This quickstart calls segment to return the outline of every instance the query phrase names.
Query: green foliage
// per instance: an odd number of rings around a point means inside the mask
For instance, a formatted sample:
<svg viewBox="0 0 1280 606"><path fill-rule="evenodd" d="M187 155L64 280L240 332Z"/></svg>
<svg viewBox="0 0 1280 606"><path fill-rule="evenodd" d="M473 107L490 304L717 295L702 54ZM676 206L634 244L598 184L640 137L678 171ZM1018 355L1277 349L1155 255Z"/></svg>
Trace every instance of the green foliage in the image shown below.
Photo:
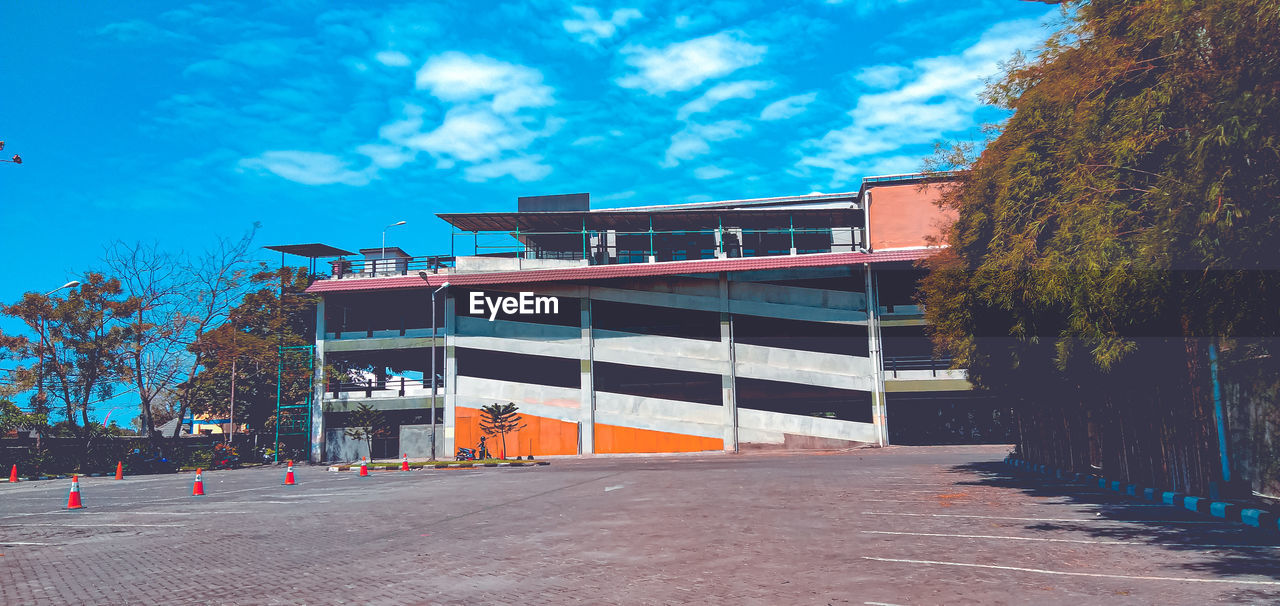
<svg viewBox="0 0 1280 606"><path fill-rule="evenodd" d="M90 411L94 405L113 396L116 384L128 373L122 353L122 345L127 332L120 318L127 314L119 280L95 272L86 273L78 287L67 292L66 299L28 292L14 305L0 305L0 314L18 319L31 330L33 336L7 336L0 340L0 347L7 351L9 356L26 362L14 375L31 395L30 410L37 414L61 413L62 419L73 427L88 425ZM88 439L87 432L79 432L82 438Z"/></svg>
<svg viewBox="0 0 1280 606"><path fill-rule="evenodd" d="M516 405L510 402L506 404L497 403L481 407L481 413L480 428L486 435L500 437L502 441L502 458L506 459L505 446L505 440L506 434L526 427Z"/></svg>
<svg viewBox="0 0 1280 606"><path fill-rule="evenodd" d="M235 420L259 431L273 430L277 391L276 377L280 367L279 346L313 345L316 297L304 292L311 282L305 268L282 268L271 270L264 267L251 278L258 287L230 311L227 322L212 329L193 347L200 355L203 367L191 382L191 392L188 404L196 414L227 415L230 411L233 369L235 380ZM303 403L311 394L310 350L295 350L285 354L285 371L282 376L281 399L284 405ZM283 306L280 295L282 282L284 287Z"/></svg>
<svg viewBox="0 0 1280 606"><path fill-rule="evenodd" d="M43 430L47 425L47 415L36 413L27 413L8 400L0 399L0 436L14 430L29 429Z"/></svg>
<svg viewBox="0 0 1280 606"><path fill-rule="evenodd" d="M943 151L933 164L969 167L943 201L960 215L947 236L950 249L932 259L921 291L936 343L981 386L1033 401L1091 402L1110 397L1126 385L1174 386L1165 401L1187 399L1187 416L1203 423L1206 348L1195 336L1280 334L1280 284L1275 244L1280 238L1280 9L1277 0L1146 1L1100 0L1077 4L1067 27L1052 38L1038 59L1011 61L1005 78L988 89L988 99L1015 112L975 161L959 150ZM1192 455L1202 470L1213 468L1212 455ZM1212 442L1198 429L1188 440Z"/></svg>

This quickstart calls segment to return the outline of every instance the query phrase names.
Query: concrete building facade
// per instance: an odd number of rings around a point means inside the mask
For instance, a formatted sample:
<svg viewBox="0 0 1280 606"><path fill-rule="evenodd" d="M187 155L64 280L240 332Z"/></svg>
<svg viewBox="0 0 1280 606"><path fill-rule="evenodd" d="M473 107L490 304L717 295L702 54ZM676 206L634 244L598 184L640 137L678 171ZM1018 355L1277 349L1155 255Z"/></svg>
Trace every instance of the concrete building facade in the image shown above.
<svg viewBox="0 0 1280 606"><path fill-rule="evenodd" d="M953 429L938 402L971 402L966 372L933 357L913 293L921 271L914 262L932 253L949 216L934 203L947 181L909 175L866 179L858 192L702 203L592 210L585 194L520 199L516 213L441 213L455 229L454 240L472 240L472 254L411 257L398 249L392 264L375 248L366 260L337 259L329 276L308 289L322 296L317 316L315 405L312 412L311 456L314 461L349 460L365 453L343 434L352 410L364 402L380 409L392 429L372 455L452 458L458 447L472 447L480 440L480 408L491 403L516 403L526 425L506 439L507 456L841 447L894 442L893 426ZM978 403L978 418L990 420L989 405ZM480 242L506 239L505 250Z"/></svg>

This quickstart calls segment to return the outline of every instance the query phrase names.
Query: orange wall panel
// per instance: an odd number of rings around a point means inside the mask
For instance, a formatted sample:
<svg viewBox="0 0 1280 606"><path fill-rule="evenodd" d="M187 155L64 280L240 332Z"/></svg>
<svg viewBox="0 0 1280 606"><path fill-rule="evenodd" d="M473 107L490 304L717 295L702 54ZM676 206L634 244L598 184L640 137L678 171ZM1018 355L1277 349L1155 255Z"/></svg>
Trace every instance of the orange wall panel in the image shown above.
<svg viewBox="0 0 1280 606"><path fill-rule="evenodd" d="M520 413L526 427L506 435L506 455L510 458L517 456L569 455L578 453L578 423ZM483 434L480 428L481 411L473 408L455 407L455 443L457 447L475 448ZM485 443L493 456L502 456L502 439L490 436Z"/></svg>
<svg viewBox="0 0 1280 606"><path fill-rule="evenodd" d="M867 211L871 251L931 245L927 237L941 238L946 227L958 217L954 210L941 208L936 204L943 191L943 185L929 185L922 191L919 184L875 186L868 189L871 199Z"/></svg>
<svg viewBox="0 0 1280 606"><path fill-rule="evenodd" d="M648 453L693 452L723 450L724 446L722 439L602 424L595 424L595 449L597 453Z"/></svg>

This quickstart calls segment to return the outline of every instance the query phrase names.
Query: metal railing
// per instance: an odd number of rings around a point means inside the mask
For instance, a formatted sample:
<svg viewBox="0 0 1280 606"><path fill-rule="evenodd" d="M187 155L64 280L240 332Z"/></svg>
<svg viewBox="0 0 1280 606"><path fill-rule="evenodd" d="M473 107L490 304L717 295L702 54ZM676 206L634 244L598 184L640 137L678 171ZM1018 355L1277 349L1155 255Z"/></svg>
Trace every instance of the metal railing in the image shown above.
<svg viewBox="0 0 1280 606"><path fill-rule="evenodd" d="M739 228L731 227L696 229L605 230L585 229L580 231L454 232L451 237L470 236L473 240L469 247L475 256L516 256L529 259L547 259L586 260L592 265L648 262L651 257L661 260L685 260L777 256L788 255L793 248L798 255L858 249L862 244L862 228L855 226L834 226L851 229L850 242L834 242L833 228L781 226L774 228ZM552 248L538 243L539 238L571 236L581 244L571 248Z"/></svg>
<svg viewBox="0 0 1280 606"><path fill-rule="evenodd" d="M325 279L339 279L356 277L395 276L415 275L420 271L436 273L439 269L453 267L455 260L453 256L445 255L429 255L412 257L377 259L341 259L330 261L331 271Z"/></svg>
<svg viewBox="0 0 1280 606"><path fill-rule="evenodd" d="M338 381L329 381L326 387L326 392L331 393L333 398L340 398L341 394L362 393L364 398L383 397L404 397L408 395L416 395L429 392L432 386L428 380L411 379L404 377L395 377L383 380L373 379ZM436 375L436 388L443 388L444 384L443 376Z"/></svg>
<svg viewBox="0 0 1280 606"><path fill-rule="evenodd" d="M929 370L932 376L936 377L939 370L945 371L950 369L951 358L940 359L929 356L895 356L885 358L885 368L894 378L898 377L898 371Z"/></svg>

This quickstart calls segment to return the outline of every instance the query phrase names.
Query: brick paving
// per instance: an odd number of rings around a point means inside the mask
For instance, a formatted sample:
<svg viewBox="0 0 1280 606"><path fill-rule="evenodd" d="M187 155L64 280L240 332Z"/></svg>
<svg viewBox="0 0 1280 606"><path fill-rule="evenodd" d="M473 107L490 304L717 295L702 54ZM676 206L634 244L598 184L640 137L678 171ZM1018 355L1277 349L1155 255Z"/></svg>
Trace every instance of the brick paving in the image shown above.
<svg viewBox="0 0 1280 606"><path fill-rule="evenodd" d="M283 468L205 472L206 498L190 498L192 475L81 479L86 510L64 512L69 480L0 485L0 604L953 604L1183 604L1280 602L1280 537L1080 486L1066 486L1011 472L1000 463L1007 447L897 447L824 455L808 454L562 459L548 467L378 473L368 478L306 466L295 467L299 486L282 487Z"/></svg>

